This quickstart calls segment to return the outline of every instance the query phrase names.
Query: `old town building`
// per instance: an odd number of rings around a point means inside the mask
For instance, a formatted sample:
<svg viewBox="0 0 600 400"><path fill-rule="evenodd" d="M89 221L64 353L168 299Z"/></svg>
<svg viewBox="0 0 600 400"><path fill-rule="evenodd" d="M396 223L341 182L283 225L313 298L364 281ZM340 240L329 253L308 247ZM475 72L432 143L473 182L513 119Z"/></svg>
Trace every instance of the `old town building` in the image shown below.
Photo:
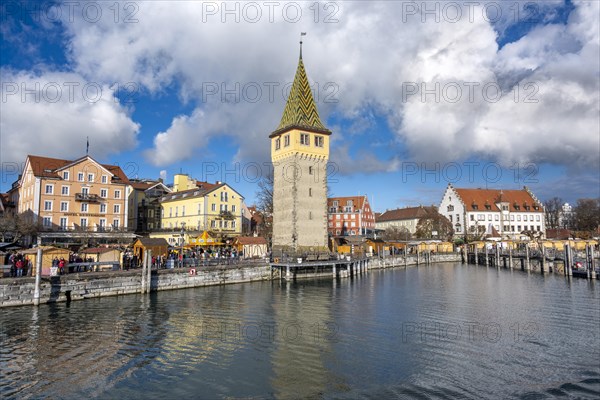
<svg viewBox="0 0 600 400"><path fill-rule="evenodd" d="M102 164L87 155L76 160L67 160L29 155L26 160L23 172L9 193L18 213L34 222L38 222L46 238L61 239L71 239L82 238L86 240L105 241L113 239L125 240L121 235L115 235L127 231L128 215L127 198L131 189L128 179L119 166Z"/></svg>
<svg viewBox="0 0 600 400"><path fill-rule="evenodd" d="M418 223L420 219L428 216L430 211L435 211L435 207L421 206L416 207L409 207L387 210L376 217L376 228L379 230L384 231L390 228L395 228L401 231L405 231L410 235L414 235L416 232Z"/></svg>
<svg viewBox="0 0 600 400"><path fill-rule="evenodd" d="M531 236L543 236L545 232L545 217L544 208L542 204L526 186L520 190L483 189L455 188L449 184L440 203L439 212L443 215L453 224L455 235L459 236L468 235L481 235L505 238L519 238L524 234Z"/></svg>
<svg viewBox="0 0 600 400"><path fill-rule="evenodd" d="M180 239L183 235L187 238L199 236L203 232L209 231L212 236L220 240L226 240L239 236L242 232L242 205L245 198L227 184L220 182L213 183L201 182L190 179L187 175L177 174L174 179L173 191L160 198L161 214L161 231L154 230L150 237L164 237L171 244L180 243Z"/></svg>
<svg viewBox="0 0 600 400"><path fill-rule="evenodd" d="M331 236L365 235L370 235L375 230L375 217L368 201L367 196L352 196L350 197L333 197L328 199L327 210L328 208L328 231Z"/></svg>
<svg viewBox="0 0 600 400"><path fill-rule="evenodd" d="M161 228L161 211L160 198L167 194L172 190L165 185L159 180L142 180L132 179L130 181L132 189L128 201L129 227L139 234L145 234L154 230Z"/></svg>

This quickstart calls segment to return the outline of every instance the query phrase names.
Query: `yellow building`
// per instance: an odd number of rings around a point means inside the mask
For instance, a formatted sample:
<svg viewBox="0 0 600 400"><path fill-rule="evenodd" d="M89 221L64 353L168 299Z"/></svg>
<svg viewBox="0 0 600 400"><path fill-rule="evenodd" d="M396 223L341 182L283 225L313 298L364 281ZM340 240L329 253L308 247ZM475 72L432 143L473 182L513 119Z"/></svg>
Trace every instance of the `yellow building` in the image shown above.
<svg viewBox="0 0 600 400"><path fill-rule="evenodd" d="M189 242L189 238L206 230L213 236L221 240L238 236L242 233L242 205L245 198L225 183L217 182L213 184L191 180L185 175L175 175L173 192L161 197L161 224L162 230L170 233L161 232L160 237L165 237L170 245L179 245L181 241L181 230L184 229L185 242ZM157 238L157 232L150 235Z"/></svg>
<svg viewBox="0 0 600 400"><path fill-rule="evenodd" d="M88 155L73 161L28 155L23 172L11 190L10 194L19 214L30 217L33 221L41 223L45 237L66 240L81 236L87 241L94 239L108 241L112 239L124 240L122 233L126 232L128 219L127 197L131 189L128 179L119 166L100 164Z"/></svg>

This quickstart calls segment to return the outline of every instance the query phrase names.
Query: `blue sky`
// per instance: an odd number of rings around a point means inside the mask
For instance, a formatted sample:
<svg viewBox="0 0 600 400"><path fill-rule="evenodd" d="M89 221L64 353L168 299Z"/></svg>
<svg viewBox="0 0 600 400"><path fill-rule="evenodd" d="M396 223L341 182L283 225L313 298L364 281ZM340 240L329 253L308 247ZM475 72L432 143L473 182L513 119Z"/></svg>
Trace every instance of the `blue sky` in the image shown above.
<svg viewBox="0 0 600 400"><path fill-rule="evenodd" d="M330 184L334 196L367 194L376 210L439 202L448 183L458 187L531 188L542 201L556 195L571 203L580 197L600 197L599 46L598 1L549 1L411 2L171 2L149 1L99 2L2 2L1 15L0 67L2 87L0 130L1 191L7 191L27 153L71 159L84 155L87 136L90 141L90 154L102 162L119 164L130 177L151 178L166 176L168 182L181 171L201 180L225 180L253 203L258 172L266 172L269 159L268 134L277 127L297 64L299 32L305 32L303 58L323 122L332 130Z"/></svg>

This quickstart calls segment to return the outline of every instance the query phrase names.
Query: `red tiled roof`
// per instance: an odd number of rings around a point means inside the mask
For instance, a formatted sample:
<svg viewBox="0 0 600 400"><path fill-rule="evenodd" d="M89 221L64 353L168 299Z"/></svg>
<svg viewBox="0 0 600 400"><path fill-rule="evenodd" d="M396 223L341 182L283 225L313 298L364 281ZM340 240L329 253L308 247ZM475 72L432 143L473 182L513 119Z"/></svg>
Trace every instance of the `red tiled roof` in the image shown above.
<svg viewBox="0 0 600 400"><path fill-rule="evenodd" d="M388 210L377 217L376 218L376 222L392 221L403 220L418 219L427 215L431 211L435 210L435 207L428 206L428 207L421 206L417 207L410 207L392 210Z"/></svg>
<svg viewBox="0 0 600 400"><path fill-rule="evenodd" d="M343 210L346 205L348 200L352 200L353 204L353 211L357 209L363 210L364 204L366 197L364 196L350 196L346 197L334 197L328 198L327 202L327 206L328 210L333 206L333 201L338 201L338 206L339 210Z"/></svg>
<svg viewBox="0 0 600 400"><path fill-rule="evenodd" d="M484 189L462 189L456 188L454 189L465 205L467 211L501 211L495 203L505 202L509 203L509 211L515 211L543 212L543 208L532 196L526 189L518 190L506 190ZM534 206L538 206L538 210L535 210ZM531 208L528 211L526 205ZM517 211L516 207L520 208Z"/></svg>
<svg viewBox="0 0 600 400"><path fill-rule="evenodd" d="M70 164L78 160L67 160L31 155L27 155L29 160L34 176L39 177L56 178L60 178L60 176L57 172L57 170ZM119 166L104 164L99 164L105 168L118 178L120 182L127 184L130 182L127 177Z"/></svg>
<svg viewBox="0 0 600 400"><path fill-rule="evenodd" d="M266 245L267 243L266 239L262 237L245 236L241 236L236 238L238 244L245 245Z"/></svg>
<svg viewBox="0 0 600 400"><path fill-rule="evenodd" d="M213 184L208 182L200 181L196 181L196 186L201 189L211 190L212 189L220 185L221 184Z"/></svg>
<svg viewBox="0 0 600 400"><path fill-rule="evenodd" d="M562 229L547 229L546 232L546 238L549 239L553 239L564 240L569 239L570 236L571 238L571 234L570 230L560 228Z"/></svg>
<svg viewBox="0 0 600 400"><path fill-rule="evenodd" d="M140 190L145 190L156 184L157 183L149 182L130 182L130 183L133 188L133 189Z"/></svg>

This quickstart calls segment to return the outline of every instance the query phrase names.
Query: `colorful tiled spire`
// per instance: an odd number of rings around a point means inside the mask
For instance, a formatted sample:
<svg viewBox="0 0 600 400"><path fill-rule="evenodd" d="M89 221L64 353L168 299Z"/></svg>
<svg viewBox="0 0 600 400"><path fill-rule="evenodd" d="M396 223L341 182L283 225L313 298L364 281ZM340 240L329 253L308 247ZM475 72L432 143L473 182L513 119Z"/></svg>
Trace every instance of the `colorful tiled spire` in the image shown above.
<svg viewBox="0 0 600 400"><path fill-rule="evenodd" d="M321 121L311 90L302 59L302 42L300 42L300 54L299 61L293 84L279 125L276 130L276 132L289 127L294 127L312 128L321 131L328 131Z"/></svg>

